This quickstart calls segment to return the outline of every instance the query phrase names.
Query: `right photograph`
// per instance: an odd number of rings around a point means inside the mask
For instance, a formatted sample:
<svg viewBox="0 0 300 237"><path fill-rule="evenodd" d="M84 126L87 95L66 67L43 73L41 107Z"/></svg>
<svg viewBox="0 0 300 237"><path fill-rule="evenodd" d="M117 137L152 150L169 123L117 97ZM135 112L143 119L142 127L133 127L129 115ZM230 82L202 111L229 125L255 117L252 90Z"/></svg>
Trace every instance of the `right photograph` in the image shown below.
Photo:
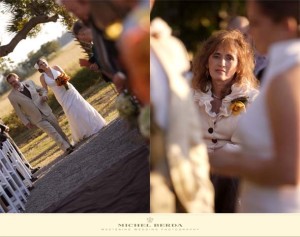
<svg viewBox="0 0 300 237"><path fill-rule="evenodd" d="M150 212L155 213L285 213L300 212L300 29L300 0L276 1L262 1L258 0L234 1L150 1L151 15L150 40L151 149L150 154Z"/></svg>

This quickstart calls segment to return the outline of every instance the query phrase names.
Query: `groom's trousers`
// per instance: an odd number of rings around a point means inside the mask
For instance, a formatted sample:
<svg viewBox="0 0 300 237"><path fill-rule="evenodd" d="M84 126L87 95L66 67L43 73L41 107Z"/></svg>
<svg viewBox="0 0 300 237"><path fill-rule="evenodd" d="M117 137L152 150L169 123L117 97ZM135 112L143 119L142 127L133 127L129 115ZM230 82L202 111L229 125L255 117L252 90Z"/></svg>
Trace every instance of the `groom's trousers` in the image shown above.
<svg viewBox="0 0 300 237"><path fill-rule="evenodd" d="M71 146L69 142L67 137L60 127L56 118L53 114L52 112L49 116L46 116L42 114L42 120L37 123L36 124L36 125L49 135L57 144L63 151L65 151Z"/></svg>

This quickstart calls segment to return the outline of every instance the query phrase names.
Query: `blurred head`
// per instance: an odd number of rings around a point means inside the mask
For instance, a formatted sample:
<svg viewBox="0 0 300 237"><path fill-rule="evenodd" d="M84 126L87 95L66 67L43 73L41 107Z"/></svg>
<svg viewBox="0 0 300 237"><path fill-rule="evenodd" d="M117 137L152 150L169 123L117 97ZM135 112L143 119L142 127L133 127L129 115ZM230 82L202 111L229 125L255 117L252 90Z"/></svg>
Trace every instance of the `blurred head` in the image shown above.
<svg viewBox="0 0 300 237"><path fill-rule="evenodd" d="M256 48L259 52L263 54L267 53L268 49L270 45L276 42L287 40L299 37L300 6L300 2L295 0L277 1L272 1L249 0L247 3L247 10L248 16L250 23L250 33L254 41Z"/></svg>
<svg viewBox="0 0 300 237"><path fill-rule="evenodd" d="M92 42L93 38L92 29L83 24L83 22L79 21L78 21L74 23L73 28L73 32L75 36L79 41L88 43Z"/></svg>
<svg viewBox="0 0 300 237"><path fill-rule="evenodd" d="M224 85L228 85L229 90L232 84L237 83L237 84L248 83L256 85L256 80L253 74L254 65L253 52L250 46L246 41L242 34L238 31L220 31L211 36L203 45L201 49L198 53L193 62L193 70L194 76L192 82L193 89L199 89L206 93L208 89L208 85L212 85L212 81L221 81L225 82Z"/></svg>
<svg viewBox="0 0 300 237"><path fill-rule="evenodd" d="M43 72L49 67L48 62L44 59L41 58L40 60L39 58L34 66L38 71L42 73Z"/></svg>
<svg viewBox="0 0 300 237"><path fill-rule="evenodd" d="M7 75L6 79L9 84L15 89L18 89L20 86L19 76L18 75L14 73L11 73Z"/></svg>
<svg viewBox="0 0 300 237"><path fill-rule="evenodd" d="M235 16L237 17L233 17L228 23L227 30L237 30L241 32L242 34L246 34L248 31L249 26L249 22L247 18L243 16Z"/></svg>
<svg viewBox="0 0 300 237"><path fill-rule="evenodd" d="M243 16L236 16L232 18L231 18L228 23L227 30L236 30L241 32L244 36L246 40L250 43L251 43L251 39L249 37L249 22L247 18Z"/></svg>
<svg viewBox="0 0 300 237"><path fill-rule="evenodd" d="M155 2L155 0L150 0L150 11L151 11Z"/></svg>
<svg viewBox="0 0 300 237"><path fill-rule="evenodd" d="M103 30L114 23L121 21L125 20L124 19L132 9L138 5L139 1L140 0L108 0L106 1L91 1L91 17L96 27Z"/></svg>
<svg viewBox="0 0 300 237"><path fill-rule="evenodd" d="M59 3L64 6L67 10L71 12L77 17L84 22L88 22L90 14L90 0L59 0Z"/></svg>

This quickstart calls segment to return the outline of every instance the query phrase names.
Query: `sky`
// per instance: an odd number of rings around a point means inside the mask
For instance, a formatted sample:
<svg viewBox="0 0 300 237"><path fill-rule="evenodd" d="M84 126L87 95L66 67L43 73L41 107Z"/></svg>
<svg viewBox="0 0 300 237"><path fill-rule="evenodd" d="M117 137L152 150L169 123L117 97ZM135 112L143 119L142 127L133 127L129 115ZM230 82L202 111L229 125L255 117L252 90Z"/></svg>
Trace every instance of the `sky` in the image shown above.
<svg viewBox="0 0 300 237"><path fill-rule="evenodd" d="M40 33L34 38L27 38L19 42L19 43L16 47L13 52L4 58L9 58L13 60L15 64L23 61L27 59L28 53L32 51L37 51L41 45L49 41L51 41L61 36L61 35L68 30L60 23L58 22L50 22L42 25L42 29ZM9 43L12 38L15 34L7 33L5 29L10 17L10 14L2 14L0 11L0 39L1 45L5 45ZM0 6L1 8L1 3Z"/></svg>

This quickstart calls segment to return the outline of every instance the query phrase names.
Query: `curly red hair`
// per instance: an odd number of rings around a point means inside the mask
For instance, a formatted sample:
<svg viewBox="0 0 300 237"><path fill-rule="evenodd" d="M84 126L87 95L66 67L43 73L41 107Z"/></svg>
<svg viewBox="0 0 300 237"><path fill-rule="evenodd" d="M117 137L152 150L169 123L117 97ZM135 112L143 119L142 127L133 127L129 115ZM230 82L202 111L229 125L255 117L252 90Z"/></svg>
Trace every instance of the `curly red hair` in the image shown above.
<svg viewBox="0 0 300 237"><path fill-rule="evenodd" d="M225 49L232 50L233 48L237 50L237 56L238 62L236 74L231 82L228 86L224 91L224 96L230 93L230 89L232 84L239 83L237 84L249 83L255 87L257 87L258 83L253 73L254 67L254 55L253 51L251 47L244 37L239 31L233 30L229 31L223 30L219 31L208 38L198 52L193 61L193 74L192 85L193 89L197 90L201 90L203 92L207 92L209 83L211 85L211 78L208 74L208 61L210 56L220 47L224 47Z"/></svg>

